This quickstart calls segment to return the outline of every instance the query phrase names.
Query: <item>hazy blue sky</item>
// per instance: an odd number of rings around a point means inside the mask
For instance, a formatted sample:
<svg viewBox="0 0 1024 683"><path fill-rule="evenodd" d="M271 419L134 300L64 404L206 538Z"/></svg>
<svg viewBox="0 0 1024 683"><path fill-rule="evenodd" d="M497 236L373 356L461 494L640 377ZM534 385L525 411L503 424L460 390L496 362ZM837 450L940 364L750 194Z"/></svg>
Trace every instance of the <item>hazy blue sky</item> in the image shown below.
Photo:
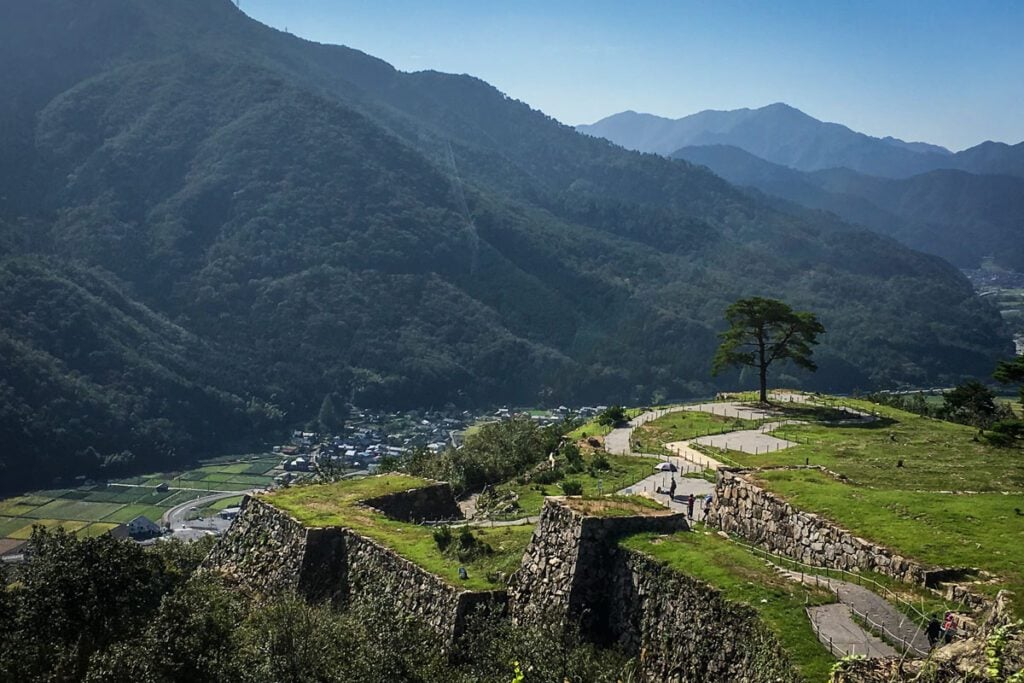
<svg viewBox="0 0 1024 683"><path fill-rule="evenodd" d="M429 69L475 75L567 124L587 123L628 108L677 118L703 109L753 108L781 100L821 119L838 122L867 133L942 144L956 150L990 139L1013 143L1024 141L1024 2L892 0L742 1L716 0L657 2L652 0L567 2L533 0L500 3L483 0L241 0L242 9L258 20L315 41L344 44L375 55L406 71Z"/></svg>

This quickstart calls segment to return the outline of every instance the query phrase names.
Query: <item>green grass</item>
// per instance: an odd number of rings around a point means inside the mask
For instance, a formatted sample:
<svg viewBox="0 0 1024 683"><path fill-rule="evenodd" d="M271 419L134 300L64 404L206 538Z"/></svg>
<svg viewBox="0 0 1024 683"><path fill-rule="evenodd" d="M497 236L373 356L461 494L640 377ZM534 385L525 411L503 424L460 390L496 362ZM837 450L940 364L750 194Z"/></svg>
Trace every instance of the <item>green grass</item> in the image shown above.
<svg viewBox="0 0 1024 683"><path fill-rule="evenodd" d="M117 524L100 522L96 522L82 528L77 531L77 536L82 537L95 537L106 533L117 526Z"/></svg>
<svg viewBox="0 0 1024 683"><path fill-rule="evenodd" d="M145 516L153 522L158 523L160 518L168 508L141 504L134 505L126 505L101 520L106 523L126 523L138 516Z"/></svg>
<svg viewBox="0 0 1024 683"><path fill-rule="evenodd" d="M123 505L116 503L96 503L84 501L66 500L54 500L33 510L29 516L40 519L76 520L90 522L100 521L120 509Z"/></svg>
<svg viewBox="0 0 1024 683"><path fill-rule="evenodd" d="M817 639L805 611L806 604L821 604L835 601L831 594L784 579L743 548L715 535L698 532L680 532L667 537L647 533L628 537L621 542L624 547L645 553L681 572L705 582L721 590L726 599L752 607L778 638L784 649L805 681L825 681L835 660Z"/></svg>
<svg viewBox="0 0 1024 683"><path fill-rule="evenodd" d="M26 521L23 518L0 516L0 538L5 537L23 527Z"/></svg>
<svg viewBox="0 0 1024 683"><path fill-rule="evenodd" d="M20 540L26 540L30 538L34 526L41 526L48 529L54 529L62 526L67 532L74 532L89 525L89 523L81 521L61 519L35 519L33 520L23 520L26 524L19 529L9 534L8 537Z"/></svg>
<svg viewBox="0 0 1024 683"><path fill-rule="evenodd" d="M487 590L502 587L486 579L495 566L512 566L518 563L533 531L529 526L515 527L520 531L511 531L504 538L503 551L464 564L440 551L435 543L431 528L393 520L358 503L369 498L426 485L428 481L402 474L389 474L342 481L329 484L295 486L260 495L261 499L290 514L306 525L316 527L344 526L369 537L393 550L421 567L454 585L476 590ZM464 581L458 579L458 568L464 565L470 577Z"/></svg>
<svg viewBox="0 0 1024 683"><path fill-rule="evenodd" d="M845 475L858 484L883 488L911 490L1024 491L1024 452L1020 448L1000 449L975 440L977 429L923 417L883 406L849 399L842 402L862 410L875 410L881 419L858 425L837 425L815 424L787 426L775 432L776 436L797 441L799 446L756 456L733 451L728 456L747 467L812 464L821 465ZM896 467L899 459L904 461L904 467Z"/></svg>
<svg viewBox="0 0 1024 683"><path fill-rule="evenodd" d="M983 493L964 495L943 494L927 491L899 490L853 486L839 482L816 471L778 470L759 473L758 478L765 487L783 496L797 507L823 515L860 536L875 541L928 564L943 566L978 567L1002 576L1005 586L1015 591L1015 608L1024 615L1024 514L1017 513L1016 508L1024 512L1024 494Z"/></svg>
<svg viewBox="0 0 1024 683"><path fill-rule="evenodd" d="M583 496L595 496L605 494L612 494L654 473L654 467L658 460L650 458L614 455L604 455L612 469L595 471L596 476L592 476L588 470L578 473L565 475L563 479L577 481L583 485ZM524 515L538 515L546 495L564 495L561 487L556 483L547 485L533 484L514 484L510 486L519 496L519 504ZM589 466L595 456L591 454L584 454L584 461Z"/></svg>
<svg viewBox="0 0 1024 683"><path fill-rule="evenodd" d="M672 514L668 508L652 499L636 495L607 495L605 496L585 496L567 499L567 504L573 509L588 516L603 517L622 517L667 514Z"/></svg>
<svg viewBox="0 0 1024 683"><path fill-rule="evenodd" d="M602 425L598 423L598 419L595 417L567 434L567 438L577 440L593 436L605 436L614 429L614 425ZM632 419L646 411L642 408L626 408L625 413L628 419Z"/></svg>
<svg viewBox="0 0 1024 683"><path fill-rule="evenodd" d="M745 429L757 428L761 421L746 420L713 415L707 413L690 411L679 411L662 417L642 425L634 431L632 439L633 451L660 454L670 454L664 447L665 443L687 440L705 435Z"/></svg>
<svg viewBox="0 0 1024 683"><path fill-rule="evenodd" d="M217 500L204 508L204 509L215 513L230 507L239 506L244 496L232 496L234 497L225 498Z"/></svg>

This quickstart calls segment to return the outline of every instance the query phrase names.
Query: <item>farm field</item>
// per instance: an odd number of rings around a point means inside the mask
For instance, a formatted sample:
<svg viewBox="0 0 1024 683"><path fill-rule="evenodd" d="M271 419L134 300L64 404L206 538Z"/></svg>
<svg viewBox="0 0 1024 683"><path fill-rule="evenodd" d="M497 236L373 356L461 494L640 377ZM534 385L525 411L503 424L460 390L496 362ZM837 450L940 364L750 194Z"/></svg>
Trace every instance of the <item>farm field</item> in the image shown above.
<svg viewBox="0 0 1024 683"><path fill-rule="evenodd" d="M282 460L280 456L262 454L202 464L194 469L180 472L167 472L126 478L103 483L90 483L74 488L62 488L32 492L0 501L0 552L15 552L20 543L30 538L34 524L50 528L61 527L80 536L99 535L140 515L145 516L155 522L172 507L212 493L240 491L269 486L280 471ZM214 502L203 508L202 513L214 513L241 500L241 495ZM168 491L158 491L156 487L163 483L168 484Z"/></svg>

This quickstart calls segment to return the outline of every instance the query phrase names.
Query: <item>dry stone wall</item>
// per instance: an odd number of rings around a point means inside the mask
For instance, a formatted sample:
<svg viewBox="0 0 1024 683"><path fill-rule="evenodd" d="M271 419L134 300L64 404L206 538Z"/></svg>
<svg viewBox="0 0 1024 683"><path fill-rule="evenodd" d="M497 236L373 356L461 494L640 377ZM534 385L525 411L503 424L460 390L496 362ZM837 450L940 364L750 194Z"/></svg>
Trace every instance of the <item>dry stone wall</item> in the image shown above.
<svg viewBox="0 0 1024 683"><path fill-rule="evenodd" d="M758 683L765 681L794 682L795 676L775 637L763 626L753 609L724 600L715 589L663 566L644 555L619 548L617 539L638 532L671 533L689 528L683 515L596 518L582 515L558 501L548 499L520 570L514 574L509 586L509 610L515 622L579 619L584 634L601 644L616 644L639 658L644 681L735 681Z"/></svg>
<svg viewBox="0 0 1024 683"><path fill-rule="evenodd" d="M273 594L293 590L314 599L330 599L339 604L370 602L384 609L410 615L427 624L450 643L464 630L467 617L478 604L489 604L503 609L506 591L468 591L453 585L404 558L391 549L344 527L309 528L271 505L256 498L245 498L241 513L204 562L204 570L222 572L239 583L261 594Z"/></svg>
<svg viewBox="0 0 1024 683"><path fill-rule="evenodd" d="M414 523L420 523L426 521L444 521L461 519L463 516L455 500L450 484L443 482L434 484L411 490L398 492L365 500L363 504L375 509L392 519Z"/></svg>
<svg viewBox="0 0 1024 683"><path fill-rule="evenodd" d="M673 570L638 552L619 550L615 559L609 589L613 609L608 615L608 626L626 652L638 653L641 673L647 681L661 681L673 683L719 681L746 683L795 683L800 680L777 639L752 608L725 599L719 591L697 580Z"/></svg>
<svg viewBox="0 0 1024 683"><path fill-rule="evenodd" d="M757 546L792 558L813 566L835 568L851 571L873 571L907 583L924 584L929 568L883 547L858 537L834 523L815 514L796 509L783 499L748 480L746 471L720 469L716 483L715 500L708 518L708 523L727 532L739 535Z"/></svg>

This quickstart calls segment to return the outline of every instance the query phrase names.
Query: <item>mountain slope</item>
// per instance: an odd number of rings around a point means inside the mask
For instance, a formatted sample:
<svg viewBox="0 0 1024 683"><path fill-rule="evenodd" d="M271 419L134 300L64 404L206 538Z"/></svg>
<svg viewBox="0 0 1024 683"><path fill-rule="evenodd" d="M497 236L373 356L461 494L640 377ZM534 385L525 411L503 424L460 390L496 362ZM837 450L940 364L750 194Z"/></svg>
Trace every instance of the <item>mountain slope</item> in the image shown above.
<svg viewBox="0 0 1024 683"><path fill-rule="evenodd" d="M807 173L767 162L733 146L683 147L674 157L704 165L731 182L786 199L811 208L830 211L848 221L891 236L914 248L940 256L962 268L977 268L982 259L992 256L997 264L1012 270L1024 270L1024 218L1024 180L1009 176L982 176L954 170L938 170L904 179L876 178L844 169L836 169Z"/></svg>
<svg viewBox="0 0 1024 683"><path fill-rule="evenodd" d="M379 407L650 400L707 393L739 378L711 379L708 368L725 306L738 296L764 293L819 312L830 332L820 350L817 376L783 378L786 383L837 389L897 382L924 383L986 371L1009 346L996 311L978 299L955 268L875 235L853 231L830 216L791 216L690 164L623 150L603 140L583 136L472 77L426 72L407 74L349 48L313 44L251 22L228 1L180 0L173 3L48 1L0 5L0 40L13 66L27 68L28 76L1 69L13 102L2 144L19 147L17 161L0 156L0 177L12 179L0 208L12 229L0 243L11 252L111 274L136 304L191 334L196 346L230 358L222 391L281 408L291 424L309 419L327 392ZM121 36L97 55L86 46L107 33ZM142 392L149 380L128 374L123 393ZM30 65L41 49L49 63L43 72ZM226 440L197 439L208 452ZM173 425L188 431L191 420L183 414Z"/></svg>
<svg viewBox="0 0 1024 683"><path fill-rule="evenodd" d="M730 111L705 111L675 120L629 111L613 115L593 124L578 126L578 131L606 139L630 149L669 155L684 147L724 145L737 147L772 163L803 171L813 171L834 168L847 168L865 174L890 178L903 178L939 169L958 169L975 173L1024 176L1024 143L1016 145L988 142L954 154L942 147L919 142L907 142L891 137L877 138L853 131L845 126L819 121L788 105L778 103L757 109L742 109Z"/></svg>

